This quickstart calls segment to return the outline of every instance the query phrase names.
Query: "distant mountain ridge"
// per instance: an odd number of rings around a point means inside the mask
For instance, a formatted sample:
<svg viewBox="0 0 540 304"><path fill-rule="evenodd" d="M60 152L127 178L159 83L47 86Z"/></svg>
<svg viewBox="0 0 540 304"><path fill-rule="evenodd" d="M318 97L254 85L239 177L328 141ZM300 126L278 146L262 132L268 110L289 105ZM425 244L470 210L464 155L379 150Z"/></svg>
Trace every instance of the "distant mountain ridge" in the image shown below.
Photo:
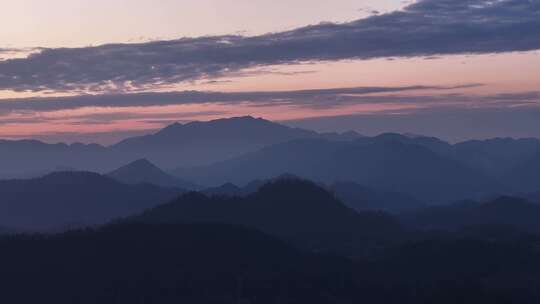
<svg viewBox="0 0 540 304"><path fill-rule="evenodd" d="M8 227L22 231L53 231L105 223L118 217L129 216L170 200L179 195L182 191L175 188L163 188L149 184L141 185L126 185L105 176L88 172L56 172L40 178L25 180L0 180L0 223Z"/></svg>
<svg viewBox="0 0 540 304"><path fill-rule="evenodd" d="M113 163L109 158L106 147L95 144L65 144L61 143L55 144L48 144L35 140L0 140L0 166L3 170L0 174L0 178L29 177L38 177L44 172L51 172L58 168L71 168L74 170L100 171Z"/></svg>
<svg viewBox="0 0 540 304"><path fill-rule="evenodd" d="M137 157L144 157L162 167L169 168L180 166L190 166L223 160L262 148L262 147L295 139L321 136L313 131L291 128L262 119L247 116L224 119L220 119L207 122L193 122L185 124L176 123L168 126L154 134L126 139L110 147L112 151L126 155L130 158Z"/></svg>
<svg viewBox="0 0 540 304"><path fill-rule="evenodd" d="M146 159L163 169L171 169L181 166L191 166L205 164L223 160L262 148L273 144L280 143L295 139L319 137L330 138L337 140L348 140L361 135L354 132L321 134L311 131L289 127L262 119L248 116L221 119L205 122L193 122L185 124L175 123L168 126L153 134L126 139L114 145L106 147L95 144L48 144L35 140L20 140L16 141L0 140L0 166L4 170L0 174L0 178L10 178L31 172L46 172L58 167L70 167L79 170L106 173L126 164L141 159Z"/></svg>
<svg viewBox="0 0 540 304"><path fill-rule="evenodd" d="M514 167L503 176L505 182L512 185L517 189L523 192L540 191L540 148L538 152L524 162L521 163Z"/></svg>
<svg viewBox="0 0 540 304"><path fill-rule="evenodd" d="M396 140L394 135L383 135L378 137L357 139L353 141L330 141L318 138L297 140L264 148L258 151L208 166L188 169L179 169L175 171L176 175L203 185L215 185L231 182L238 185L242 185L257 179L268 179L286 172L318 182L331 183L338 181L349 181L385 191L406 193L426 202L440 202L451 201L469 197L483 196L494 191L504 190L504 186L483 172L469 167L449 157L443 156L424 146L413 143L408 143L409 139L399 136Z"/></svg>
<svg viewBox="0 0 540 304"><path fill-rule="evenodd" d="M355 132L335 133L324 133L292 128L262 119L246 116L183 124L175 123L153 134L130 138L109 147L92 144L47 144L32 140L10 141L0 139L0 179L19 177L36 177L59 168L72 168L76 170L108 173L128 163L141 159L146 159L168 174L172 169L176 177L208 187L230 182L241 185L255 179L263 179L289 172L305 177L330 183L342 180L355 182L373 188L381 187L388 192L407 192L422 200L449 200L495 194L512 194L538 191L540 176L540 140L532 138L519 139L501 138L469 141L453 144L431 137L390 133L372 137L365 137ZM236 167L229 173L236 175L231 177L219 172L223 166ZM217 174L203 178L199 176L205 167ZM437 191L448 192L456 190L454 197L445 194L440 197L435 196ZM427 179L425 190L419 187L420 179ZM442 189L428 193L432 187L430 183ZM400 162L400 152L404 162Z"/></svg>
<svg viewBox="0 0 540 304"><path fill-rule="evenodd" d="M107 176L120 182L127 184L142 184L146 183L164 187L174 187L186 190L195 190L199 188L197 185L182 180L166 173L146 159L139 159L115 170L107 174Z"/></svg>

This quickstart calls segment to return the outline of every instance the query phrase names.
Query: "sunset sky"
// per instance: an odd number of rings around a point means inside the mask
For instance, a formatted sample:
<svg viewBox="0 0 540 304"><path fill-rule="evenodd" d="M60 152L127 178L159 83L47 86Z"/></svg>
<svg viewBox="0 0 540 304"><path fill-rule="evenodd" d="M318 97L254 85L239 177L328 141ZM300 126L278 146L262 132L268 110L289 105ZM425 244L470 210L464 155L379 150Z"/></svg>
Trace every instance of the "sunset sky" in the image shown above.
<svg viewBox="0 0 540 304"><path fill-rule="evenodd" d="M3 0L0 15L0 139L35 138L50 142L97 142L108 144L128 136L150 132L171 123L250 115L321 131L345 131L351 129L367 135L389 132L412 133L437 136L450 141L494 137L540 137L540 0L429 0L409 1L387 0L272 0L165 0L161 1L139 0Z"/></svg>

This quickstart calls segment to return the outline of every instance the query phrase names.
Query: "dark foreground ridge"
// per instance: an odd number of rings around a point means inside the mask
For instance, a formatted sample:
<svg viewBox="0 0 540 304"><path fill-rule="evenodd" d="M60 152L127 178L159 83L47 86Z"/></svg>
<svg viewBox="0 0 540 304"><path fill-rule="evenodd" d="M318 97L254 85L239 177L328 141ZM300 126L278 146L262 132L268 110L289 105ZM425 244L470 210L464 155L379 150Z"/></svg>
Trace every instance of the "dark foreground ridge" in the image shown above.
<svg viewBox="0 0 540 304"><path fill-rule="evenodd" d="M5 235L0 237L1 301L9 303L34 303L44 300L56 303L235 303L373 303L377 304L456 303L537 303L540 299L537 287L540 283L540 239L536 222L538 205L518 198L504 197L482 203L478 202L459 203L448 207L430 207L394 215L377 212L359 212L347 207L331 192L314 183L289 175L257 185L257 190L241 196L207 195L195 192L184 194L169 202L101 227L48 235ZM138 195L139 186L125 185L98 174L70 172L50 175L38 180L8 182L11 188L44 186L33 190L42 197L51 186L65 185L76 193L80 184L89 185L104 192L131 189ZM89 204L81 199L91 194L79 192L68 201ZM108 201L105 209L129 206Z"/></svg>
<svg viewBox="0 0 540 304"><path fill-rule="evenodd" d="M540 244L538 238L499 242L476 239L442 237L409 243L388 249L375 256L353 260L303 252L265 234L244 227L215 224L131 224L123 223L92 230L71 232L53 236L24 236L0 238L1 300L7 303L36 303L45 300L52 303L100 303L104 304L153 303L354 303L366 302L378 304L427 303L536 303L540 298L536 287L540 282L540 254L537 249Z"/></svg>
<svg viewBox="0 0 540 304"><path fill-rule="evenodd" d="M170 203L153 208L130 220L145 223L225 223L252 227L291 242L299 247L318 252L337 252L349 254L362 254L366 251L385 246L401 236L401 227L395 218L380 212L356 212L342 204L333 194L311 182L295 178L282 178L265 184L255 193L242 197L207 196L200 193L189 193Z"/></svg>

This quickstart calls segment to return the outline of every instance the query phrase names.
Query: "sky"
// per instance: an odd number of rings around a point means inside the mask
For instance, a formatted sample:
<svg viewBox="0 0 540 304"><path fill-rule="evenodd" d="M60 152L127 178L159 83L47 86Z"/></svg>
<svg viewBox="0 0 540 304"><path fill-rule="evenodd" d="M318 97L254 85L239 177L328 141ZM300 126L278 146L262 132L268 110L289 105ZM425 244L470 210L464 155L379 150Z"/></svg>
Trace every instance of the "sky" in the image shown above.
<svg viewBox="0 0 540 304"><path fill-rule="evenodd" d="M440 137L453 142L476 138L505 137L540 137L540 0L453 0L385 1L259 0L164 0L159 2L142 0L49 0L3 0L0 15L0 139L34 138L50 142L95 142L109 144L129 136L151 132L172 123L250 115L321 131L356 131L368 135L390 132L411 133Z"/></svg>

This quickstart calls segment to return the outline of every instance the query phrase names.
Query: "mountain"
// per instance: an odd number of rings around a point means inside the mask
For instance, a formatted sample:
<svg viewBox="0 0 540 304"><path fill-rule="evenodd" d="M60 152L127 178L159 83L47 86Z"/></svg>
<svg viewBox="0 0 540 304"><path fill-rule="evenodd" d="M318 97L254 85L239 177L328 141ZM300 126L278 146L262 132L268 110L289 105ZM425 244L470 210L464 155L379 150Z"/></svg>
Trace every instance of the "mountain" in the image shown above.
<svg viewBox="0 0 540 304"><path fill-rule="evenodd" d="M454 147L454 156L457 160L470 166L481 170L493 176L499 177L503 177L516 168L522 165L527 161L540 154L540 140L535 138L514 139L510 138L495 138L484 140L473 140L455 144Z"/></svg>
<svg viewBox="0 0 540 304"><path fill-rule="evenodd" d="M471 140L458 143L452 145L437 138L414 135L404 136L406 135L388 133L380 135L379 138L383 138L387 140L399 141L403 143L420 145L444 157L450 158L478 171L497 179L502 179L517 167L527 167L526 163L540 154L540 139L534 138L522 138L518 139L510 138L496 138L481 140ZM515 177L519 180L523 177Z"/></svg>
<svg viewBox="0 0 540 304"><path fill-rule="evenodd" d="M104 176L98 174L86 172L56 172L40 178L25 180L4 180L0 182L0 224L19 230L35 230L39 231L54 230L104 223L115 218L127 216L141 212L146 209L171 200L180 194L181 190L162 188L152 185L126 185Z"/></svg>
<svg viewBox="0 0 540 304"><path fill-rule="evenodd" d="M107 176L120 182L127 184L142 184L146 183L164 187L175 187L188 190L194 190L199 188L198 186L167 174L149 161L145 159L139 159L115 170L107 174Z"/></svg>
<svg viewBox="0 0 540 304"><path fill-rule="evenodd" d="M321 133L319 137L323 139L331 140L346 141L354 140L366 137L354 131L348 131L346 132L341 133L333 132L325 133Z"/></svg>
<svg viewBox="0 0 540 304"><path fill-rule="evenodd" d="M285 173L275 177L268 179L261 179L253 180L243 187L240 187L234 184L230 183L226 183L220 186L216 187L211 187L204 190L202 192L208 195L231 196L246 196L255 193L266 184L278 181L285 180L301 180L302 178L292 174ZM320 185L318 185L324 187L326 186Z"/></svg>
<svg viewBox="0 0 540 304"><path fill-rule="evenodd" d="M220 119L207 122L193 122L185 124L175 123L154 134L138 137L130 138L110 147L113 152L123 154L128 158L146 158L164 168L171 168L179 166L193 166L223 160L248 152L254 151L265 146L301 138L307 138L319 136L316 132L288 127L259 118L249 116L224 119Z"/></svg>
<svg viewBox="0 0 540 304"><path fill-rule="evenodd" d="M407 211L424 208L425 204L409 195L403 193L382 191L367 187L351 182L337 182L328 187L341 201L349 207L357 211L372 210L377 210L393 212L398 212Z"/></svg>
<svg viewBox="0 0 540 304"><path fill-rule="evenodd" d="M448 157L443 156L421 145L395 140L387 136L380 136L352 141L330 141L322 139L303 139L275 145L225 161L206 166L175 170L175 175L205 185L213 185L231 182L238 185L242 185L256 179L267 179L287 172L305 178L330 184L339 181L350 181L383 191L405 193L425 202L433 203L453 201L465 198L482 196L497 191L504 191L504 186L485 174L462 164Z"/></svg>
<svg viewBox="0 0 540 304"><path fill-rule="evenodd" d="M285 145L292 141L310 141L329 142L333 146L332 150L358 145L386 145L391 150L392 143L404 146L419 146L442 158L474 171L508 186L517 191L522 191L518 184L529 175L515 173L528 166L527 161L533 161L540 152L540 139L522 139L500 138L470 141L454 144L450 144L437 138L414 135L384 134L374 137L365 137L353 131L342 133L317 133L313 131L292 128L262 119L248 116L216 120L204 122L178 123L172 124L153 134L129 138L109 147L93 144L48 144L33 140L22 140L16 141L0 140L0 165L3 169L0 178L29 177L37 177L46 172L57 171L50 168L75 168L79 170L106 173L126 164L144 158L163 169L201 167L239 158L255 153L265 152L267 147ZM290 145L303 154L289 157L293 161L299 159L301 164L309 159L318 165L320 161L327 161L328 155L323 155L325 151L310 151ZM238 180L216 179L209 186L230 182L238 184ZM272 177L287 172L297 173L290 170L274 170ZM253 179L249 176L240 180L246 182ZM268 178L267 174L259 174L261 178ZM327 164L333 164L331 158ZM319 155L323 159L316 159ZM359 180L352 180L364 184Z"/></svg>
<svg viewBox="0 0 540 304"><path fill-rule="evenodd" d="M127 304L132 303L244 303L248 297L265 299L264 303L279 303L282 296L306 303L328 303L344 297L334 290L337 284L332 282L335 275L345 278L352 263L342 260L312 256L298 251L281 241L254 230L226 225L124 225L109 226L96 230L79 231L46 237L40 236L0 239L0 244L3 249L0 253L2 300L11 303L35 303L45 299L58 304L79 303ZM288 286L289 281L302 283ZM283 295L284 285L287 293ZM84 299L78 302L82 294Z"/></svg>
<svg viewBox="0 0 540 304"><path fill-rule="evenodd" d="M178 166L190 166L209 163L222 160L258 149L264 146L300 138L322 136L315 132L288 127L262 119L247 116L216 120L205 122L193 122L185 124L176 123L168 126L157 132L149 135L129 138L109 147L93 144L66 144L62 143L54 144L49 144L34 140L0 140L0 165L2 172L0 178L8 178L21 177L29 172L44 172L59 167L69 167L92 172L108 172L125 164L140 159L147 159L162 168L174 168ZM357 136L353 133L339 134L325 134L325 136L338 139Z"/></svg>
<svg viewBox="0 0 540 304"><path fill-rule="evenodd" d="M385 211L398 213L404 211L408 211L425 207L425 204L409 195L396 192L387 192L367 187L351 182L337 182L330 185L319 185L331 192L342 202L348 207L360 212L365 211ZM243 187L239 187L231 183L227 183L217 187L211 187L201 191L208 195L231 196L245 196L256 192L267 183L283 179L299 178L289 174L285 174L278 177L267 180L254 180Z"/></svg>
<svg viewBox="0 0 540 304"><path fill-rule="evenodd" d="M530 159L540 152L540 139L534 138L522 138L518 139L510 138L496 138L481 140L472 140L451 144L434 137L429 137L417 135L404 135L392 133L379 135L378 138L390 141L397 141L408 144L413 144L422 146L440 155L457 161L464 165L482 172L495 178L501 178L506 173Z"/></svg>
<svg viewBox="0 0 540 304"><path fill-rule="evenodd" d="M421 211L411 213L404 217L404 221L417 228L425 230L435 229L454 230L475 226L490 226L494 225L514 227L521 230L538 233L540 232L540 205L528 201L520 198L510 197L501 197L484 203L480 203L472 201L456 203L446 206L431 207Z"/></svg>
<svg viewBox="0 0 540 304"><path fill-rule="evenodd" d="M281 179L265 184L256 192L245 197L210 197L200 193L188 193L174 201L146 211L141 215L130 219L135 222L150 223L226 223L256 228L262 231L289 241L303 248L319 251L335 251L357 253L380 246L396 237L402 231L393 217L374 212L366 212L358 213L346 207L329 192L313 183L298 179Z"/></svg>
<svg viewBox="0 0 540 304"><path fill-rule="evenodd" d="M540 148L537 153L532 156L515 167L504 176L505 183L512 185L516 189L517 189L521 192L527 192L538 191L540 188Z"/></svg>
<svg viewBox="0 0 540 304"><path fill-rule="evenodd" d="M243 227L218 224L191 224L157 225L124 223L54 235L23 235L0 239L1 299L7 303L38 303L45 299L49 302L60 304L83 303L120 304L143 303L312 303L316 304L357 303L391 304L406 303L539 303L538 290L540 267L539 238L503 241L481 240L468 238L442 237L405 243L365 258L351 259L306 253L261 232Z"/></svg>
<svg viewBox="0 0 540 304"><path fill-rule="evenodd" d="M128 163L141 159L146 159L167 171L176 167L175 175L191 182L191 175L198 179L193 181L208 187L230 182L241 185L255 179L265 179L288 172L328 183L341 180L352 181L371 188L381 187L387 192L403 192L408 183L412 183L410 194L421 200L448 201L472 196L476 198L497 189L497 194L512 194L537 190L536 166L540 157L540 139L523 139L499 138L451 144L436 138L414 135L386 134L373 137L365 137L355 132L337 133L324 133L292 128L262 119L248 116L185 124L175 123L149 135L129 138L109 147L93 144L48 144L33 140L0 140L0 179L37 177L56 170L52 168L73 168L77 170L107 173ZM403 149L408 147L401 164L398 153L391 149ZM221 173L226 167L234 168L233 172ZM452 178L460 185L447 185ZM201 173L205 171L217 174L213 176ZM429 185L420 190L420 182ZM454 190L455 195L447 195ZM414 176L409 173L418 171Z"/></svg>
<svg viewBox="0 0 540 304"><path fill-rule="evenodd" d="M449 157L453 155L454 146L447 142L441 140L435 137L430 137L418 135L406 135L394 133L384 133L379 135L372 138L366 137L365 136L364 140L369 141L376 140L380 142L399 142L403 144L409 144L421 146L430 150L441 156Z"/></svg>
<svg viewBox="0 0 540 304"><path fill-rule="evenodd" d="M85 144L48 144L34 140L19 140L15 141L5 140L0 140L0 166L3 170L0 174L0 178L22 178L39 177L58 170L54 168L76 168L80 170L87 170L96 172L100 172L113 164L114 160L110 157L106 147L94 144L87 145Z"/></svg>

